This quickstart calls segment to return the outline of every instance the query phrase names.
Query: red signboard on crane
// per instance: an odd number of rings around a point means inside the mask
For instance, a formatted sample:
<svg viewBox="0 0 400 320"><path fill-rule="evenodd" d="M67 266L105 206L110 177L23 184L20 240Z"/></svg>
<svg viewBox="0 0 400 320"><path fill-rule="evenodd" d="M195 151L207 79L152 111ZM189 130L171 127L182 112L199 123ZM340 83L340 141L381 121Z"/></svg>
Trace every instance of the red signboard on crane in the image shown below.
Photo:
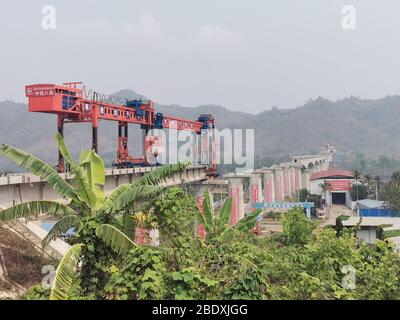
<svg viewBox="0 0 400 320"><path fill-rule="evenodd" d="M26 96L29 97L33 97L31 96L37 97L54 96L55 92L55 86L53 85L35 85L31 86L27 86L26 89Z"/></svg>

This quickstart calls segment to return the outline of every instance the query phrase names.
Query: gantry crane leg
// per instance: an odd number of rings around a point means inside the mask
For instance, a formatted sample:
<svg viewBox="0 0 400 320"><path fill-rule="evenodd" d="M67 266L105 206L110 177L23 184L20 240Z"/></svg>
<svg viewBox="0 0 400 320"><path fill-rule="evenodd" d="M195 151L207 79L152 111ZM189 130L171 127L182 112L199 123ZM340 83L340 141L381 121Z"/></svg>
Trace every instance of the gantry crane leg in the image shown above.
<svg viewBox="0 0 400 320"><path fill-rule="evenodd" d="M59 149L58 154L58 161L57 170L59 173L63 173L65 170L64 158L63 158L62 154ZM58 114L58 132L61 136L62 138L64 135L64 118L62 114Z"/></svg>

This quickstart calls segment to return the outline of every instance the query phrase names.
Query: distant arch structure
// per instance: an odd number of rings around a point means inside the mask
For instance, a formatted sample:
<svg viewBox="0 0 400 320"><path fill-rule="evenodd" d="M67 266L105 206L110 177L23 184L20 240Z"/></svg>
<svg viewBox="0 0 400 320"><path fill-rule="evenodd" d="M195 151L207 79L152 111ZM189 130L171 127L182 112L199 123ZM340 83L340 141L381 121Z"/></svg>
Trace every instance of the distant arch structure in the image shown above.
<svg viewBox="0 0 400 320"><path fill-rule="evenodd" d="M297 156L293 156L289 162L285 162L275 165L254 170L244 173L224 175L224 179L228 180L228 191L233 201L231 217L233 222L237 222L243 217L246 210L250 212L256 203L264 202L268 203L283 202L298 197L300 189L306 189L311 193L311 188L310 177L314 174L328 170L332 161L332 156L336 149L335 147L326 144L325 149L321 154ZM244 184L249 187L245 189L248 193L249 203L244 205Z"/></svg>

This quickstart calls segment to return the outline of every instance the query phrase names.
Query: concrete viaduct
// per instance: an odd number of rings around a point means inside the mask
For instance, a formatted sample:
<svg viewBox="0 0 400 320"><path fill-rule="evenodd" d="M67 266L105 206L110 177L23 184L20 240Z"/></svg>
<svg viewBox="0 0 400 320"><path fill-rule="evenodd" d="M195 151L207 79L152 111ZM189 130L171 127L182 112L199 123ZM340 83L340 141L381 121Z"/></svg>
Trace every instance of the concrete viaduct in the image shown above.
<svg viewBox="0 0 400 320"><path fill-rule="evenodd" d="M327 170L330 166L335 147L327 145L325 153L318 155L293 156L290 162L283 163L266 168L263 168L244 173L224 175L225 184L220 181L203 182L203 186L208 184L208 188L217 192L224 192L220 189L225 187L225 191L232 199L231 223L234 224L244 217L245 213L251 211L254 203L263 202L278 202L291 201L298 202L297 198L299 190L306 189L311 193L310 182L310 178L314 173ZM247 197L249 200L245 203L245 189L247 192Z"/></svg>
<svg viewBox="0 0 400 320"><path fill-rule="evenodd" d="M251 211L254 203L261 202L280 202L294 199L300 189L305 188L310 191L310 177L314 173L328 169L331 161L334 148L328 146L326 152L319 155L297 156L292 157L291 161L268 167L237 174L227 174L219 179L208 178L206 174L207 167L202 165L188 167L185 171L166 180L165 184L169 186L185 184L194 186L196 191L196 198L199 204L202 200L202 195L205 190L209 190L211 194L218 193L223 193L232 197L231 224L237 223L246 213ZM0 177L0 210L24 202L42 200L52 200L61 201L60 197L49 185L33 174L28 173L12 174ZM106 169L106 177L105 190L106 194L121 184L131 183L147 172L152 171L153 167L139 167L126 169ZM65 173L60 175L67 180L72 179L72 174ZM245 202L245 190L249 201Z"/></svg>
<svg viewBox="0 0 400 320"><path fill-rule="evenodd" d="M23 202L45 200L50 200L61 201L60 195L55 191L45 182L39 177L31 173L23 173L19 174L10 174L0 177L0 209L4 209ZM106 169L106 179L104 189L105 193L108 194L119 185L131 183L146 173L154 169L154 167L135 167L137 168L117 169ZM183 172L175 175L165 181L165 186L179 185L187 183L194 183L200 181L207 180L206 169L208 167L200 165L201 166L190 166ZM61 175L64 179L69 180L73 178L73 175L69 173L62 173Z"/></svg>

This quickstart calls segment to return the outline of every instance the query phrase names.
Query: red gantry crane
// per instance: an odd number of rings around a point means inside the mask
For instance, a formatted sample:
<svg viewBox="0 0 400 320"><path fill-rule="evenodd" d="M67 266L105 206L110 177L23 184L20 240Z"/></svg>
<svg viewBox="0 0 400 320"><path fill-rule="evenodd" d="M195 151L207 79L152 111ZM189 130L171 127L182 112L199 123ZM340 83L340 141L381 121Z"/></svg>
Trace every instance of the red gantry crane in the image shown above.
<svg viewBox="0 0 400 320"><path fill-rule="evenodd" d="M128 146L128 124L139 124L146 134L144 144L146 153L151 147L159 142L157 136L147 136L147 132L152 129L171 129L191 131L199 135L206 129L214 129L215 121L213 115L201 115L197 121L188 120L156 113L151 100L146 101L140 100L127 100L123 102L121 98L105 96L93 91L87 91L81 82L72 82L61 85L49 84L35 84L26 86L26 96L29 100L29 112L55 113L58 117L58 132L63 136L64 123L73 123L87 122L92 124L92 148L98 153L98 128L100 120L109 120L118 122L118 150L115 165L120 168L128 167L153 165L148 162L145 155L135 158L129 155ZM208 142L201 141L201 152L206 152L207 163L201 162L208 165L208 175L216 175L216 168L214 138L212 134L211 151ZM59 155L58 172L65 172L64 160L60 152Z"/></svg>

